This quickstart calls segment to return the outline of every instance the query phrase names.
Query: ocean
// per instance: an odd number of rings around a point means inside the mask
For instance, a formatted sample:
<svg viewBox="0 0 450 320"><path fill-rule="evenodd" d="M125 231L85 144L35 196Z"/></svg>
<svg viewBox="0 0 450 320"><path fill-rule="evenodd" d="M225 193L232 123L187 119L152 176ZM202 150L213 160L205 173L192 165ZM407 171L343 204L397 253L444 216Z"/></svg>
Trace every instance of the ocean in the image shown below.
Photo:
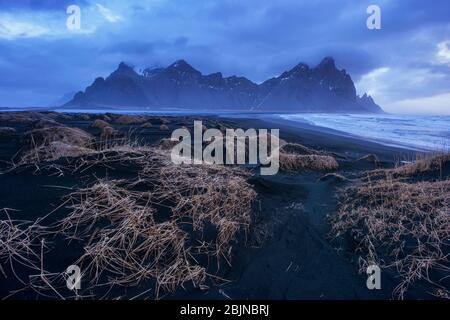
<svg viewBox="0 0 450 320"><path fill-rule="evenodd" d="M422 115L398 115L386 114L374 115L352 114L280 114L278 116L286 120L308 123L312 125L328 128L387 145L396 146L410 147L421 150L438 151L450 151L450 116Z"/></svg>

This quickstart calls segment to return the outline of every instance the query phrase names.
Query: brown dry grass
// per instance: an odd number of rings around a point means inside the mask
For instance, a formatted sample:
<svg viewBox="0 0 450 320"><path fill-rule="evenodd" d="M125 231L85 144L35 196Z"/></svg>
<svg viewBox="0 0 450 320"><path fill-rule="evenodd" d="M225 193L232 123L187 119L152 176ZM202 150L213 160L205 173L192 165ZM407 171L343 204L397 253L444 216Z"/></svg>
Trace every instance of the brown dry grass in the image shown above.
<svg viewBox="0 0 450 320"><path fill-rule="evenodd" d="M322 171L331 170L336 170L339 166L336 160L332 156L316 155L301 155L289 153L285 153L281 152L279 158L280 169L286 171L312 170Z"/></svg>
<svg viewBox="0 0 450 320"><path fill-rule="evenodd" d="M116 124L117 123L123 125L141 124L145 122L146 122L147 119L145 117L139 116L126 115L122 115L115 119Z"/></svg>
<svg viewBox="0 0 450 320"><path fill-rule="evenodd" d="M155 294L158 298L164 292L173 291L188 281L201 288L208 276L204 266L198 264L193 255L201 254L217 261L218 268L223 258L231 265L231 251L239 231L247 232L251 220L250 215L257 194L247 182L248 173L240 168L209 165L173 165L168 152L158 146L141 146L139 142L125 138L98 145L75 158L63 170L81 171L94 166L110 166L116 163L131 162L141 170L134 181L100 180L90 187L84 188L70 194L62 206L69 210L69 214L53 227L54 233L85 241L85 254L75 262L91 275L93 289L98 286L133 286L149 279L156 280ZM45 292L45 287L55 293L62 276L52 279L49 274L45 281L32 284L37 292ZM163 207L170 213L165 221L156 222L153 215ZM215 227L217 232L213 239L205 240L203 236L206 225ZM192 234L185 230L187 225L191 226Z"/></svg>
<svg viewBox="0 0 450 320"><path fill-rule="evenodd" d="M93 285L101 279L102 274L112 274L116 280L114 284L127 286L134 285L150 278L155 279L157 284L156 293L174 290L188 281L197 286L202 286L207 275L204 267L197 264L192 255L192 251L214 257L219 265L221 257L230 263L232 245L239 230L247 230L250 220L251 207L256 197L256 193L246 181L247 173L237 168L229 168L217 166L174 165L166 152L150 147L141 147L133 152L143 156L135 159L143 168L136 181L99 181L91 187L74 192L66 200L65 206L70 210L70 214L59 224L57 229L71 237L90 240L85 253L78 262L92 275ZM192 242L188 233L181 228L190 223L194 232L199 231L202 236L206 224L213 224L217 229L217 236L214 242L208 242L201 237L197 239L198 247L190 247L187 242ZM153 215L162 206L170 211L169 218L163 222L155 222ZM121 156L128 159L130 149L124 148ZM109 223L99 229L98 224L105 220ZM148 191L134 191L137 185ZM114 150L120 153L120 147Z"/></svg>
<svg viewBox="0 0 450 320"><path fill-rule="evenodd" d="M1 112L0 115L0 121L3 122L13 123L30 124L41 120L45 120L50 121L51 117L48 116L41 113L33 112Z"/></svg>
<svg viewBox="0 0 450 320"><path fill-rule="evenodd" d="M75 117L72 115L60 113L55 113L54 117L52 118L59 120L74 120Z"/></svg>
<svg viewBox="0 0 450 320"><path fill-rule="evenodd" d="M367 174L368 178L372 179L377 179L381 178L388 179L396 179L407 180L416 179L425 175L435 176L435 179L442 179L448 176L445 171L450 171L450 154L439 154L435 155L430 155L420 156L414 161L405 162L407 163L392 169L387 169L373 170Z"/></svg>
<svg viewBox="0 0 450 320"><path fill-rule="evenodd" d="M173 140L170 138L163 138L158 142L158 146L163 149L166 150L171 150L174 146L178 144L180 142L177 140Z"/></svg>
<svg viewBox="0 0 450 320"><path fill-rule="evenodd" d="M400 279L400 283L393 293L396 298L404 298L409 287L416 281L425 281L435 287L437 292L449 292L450 288L444 286L441 281L444 277L448 277L450 270L450 265L448 257L450 253L450 180L409 182L403 180L395 179L394 175L404 175L413 176L418 173L438 168L443 157L428 159L400 168L388 170L381 175L381 170L377 170L377 180L369 173L367 179L352 186L344 191L341 198L342 202L338 213L332 220L332 233L335 237L346 234L355 241L360 254L361 271L365 271L366 265L377 264L382 268L390 268L396 271Z"/></svg>
<svg viewBox="0 0 450 320"><path fill-rule="evenodd" d="M45 171L62 176L67 172L75 173L84 171L96 166L107 167L115 163L122 163L135 164L142 167L144 165L143 161L150 161L151 156L149 152L151 148L141 144L139 140L132 137L132 133L120 135L115 131L101 135L99 139L91 141L88 147L83 147L59 141L49 142L45 141L41 144L31 148L21 153L17 162L14 158L8 171L12 171L28 167L35 168L34 174L38 174ZM60 159L64 161L54 162ZM147 154L149 158L145 158Z"/></svg>
<svg viewBox="0 0 450 320"><path fill-rule="evenodd" d="M85 247L85 254L75 263L91 274L91 284L98 285L105 273L109 277L113 277L115 285L129 286L136 285L151 278L155 279L157 284L155 293L158 297L161 291L173 291L184 283L190 280L195 286L200 286L206 278L205 269L195 264L195 260L191 257L190 250L185 244L188 235L178 227L175 221L156 223L153 217L155 210L148 204L145 193L129 191L126 181L99 181L91 187L79 190L69 195L67 206L71 209L71 213L61 221L59 229L64 232L70 237L85 239L88 243ZM98 229L98 223L107 222L106 226Z"/></svg>
<svg viewBox="0 0 450 320"><path fill-rule="evenodd" d="M22 154L17 165L31 164L46 161L51 161L56 160L62 157L74 157L83 155L91 151L91 145L95 138L81 129L62 126L52 126L39 129L35 129L27 132L24 135L24 140L28 147Z"/></svg>
<svg viewBox="0 0 450 320"><path fill-rule="evenodd" d="M323 171L336 170L339 166L335 158L327 153L320 151L295 143L286 143L280 144L280 152L279 157L280 169L286 171L293 171L308 170Z"/></svg>
<svg viewBox="0 0 450 320"><path fill-rule="evenodd" d="M8 264L16 277L20 282L25 283L16 274L14 270L14 264L19 264L33 269L37 269L38 256L35 252L36 240L40 234L41 227L38 226L37 223L32 223L28 221L20 220L12 220L10 216L9 212L14 210L5 208L0 210L2 217L0 220L0 273L6 276L5 272L2 265Z"/></svg>
<svg viewBox="0 0 450 320"><path fill-rule="evenodd" d="M110 125L109 123L105 121L100 119L96 119L91 125L92 128L97 128L102 129L106 127L109 127Z"/></svg>
<svg viewBox="0 0 450 320"><path fill-rule="evenodd" d="M91 135L81 129L63 126L53 126L45 128L36 129L26 132L24 135L24 140L33 146L58 141L73 145L86 147L92 142L93 138Z"/></svg>
<svg viewBox="0 0 450 320"><path fill-rule="evenodd" d="M81 114L77 115L78 118L84 121L86 121L91 120L91 116L88 114Z"/></svg>
<svg viewBox="0 0 450 320"><path fill-rule="evenodd" d="M69 238L82 239L85 243L85 253L75 262L92 275L92 291L98 286L132 286L153 278L156 282L156 296L175 290L187 282L191 282L198 287L203 287L206 278L215 277L206 273L206 266L199 265L194 256L205 255L217 262L218 268L225 261L231 265L231 251L240 231L245 234L251 221L250 216L256 193L247 181L248 173L238 167L229 167L214 165L173 165L169 152L160 146L146 146L128 136L115 139L92 140L90 135L78 129L60 126L30 131L28 135L31 148L23 156L19 165L32 164L39 166L42 161L51 161L64 157L72 157L60 165L61 174L65 170L82 172L96 166L112 166L116 163L130 163L140 170L134 181L100 180L91 186L71 193L65 200L62 206L69 210L69 214L52 228L54 235L63 234ZM59 288L64 287L63 274L47 274L40 268L41 275L28 285L40 294L48 292L61 298ZM162 208L170 213L165 220L156 222L153 216ZM202 237L212 224L217 234L207 240ZM41 250L41 261L45 256Z"/></svg>
<svg viewBox="0 0 450 320"><path fill-rule="evenodd" d="M235 240L236 233L241 229L247 230L250 223L251 206L256 197L256 193L246 179L249 173L237 167L227 167L216 165L173 165L169 159L164 159L165 165L161 166L150 162L144 169L140 177L140 181L155 187L154 198L157 203L169 203L173 217L177 219L190 218L194 230L203 231L206 221L212 224L219 230L214 250L216 256L223 256L226 260L230 258L231 243Z"/></svg>
<svg viewBox="0 0 450 320"><path fill-rule="evenodd" d="M102 129L99 139L95 139L92 135L80 129L59 125L32 130L24 134L24 139L25 145L23 149L18 155L18 159L13 158L10 170L14 170L23 166L34 166L38 172L45 168L58 168L59 174L64 169L71 168L69 164L74 165L77 169L77 164L81 167L87 164L92 165L105 163L120 160L120 156L116 157L113 154L129 152L131 155L137 150L142 148L137 140L132 138L133 134L131 131L127 134L121 134L116 130L108 126ZM48 163L62 158L66 158L67 166Z"/></svg>
<svg viewBox="0 0 450 320"><path fill-rule="evenodd" d="M100 136L101 140L110 139L119 134L119 132L113 128L109 126L106 126L102 128Z"/></svg>
<svg viewBox="0 0 450 320"><path fill-rule="evenodd" d="M152 126L153 125L149 122L146 122L142 124L141 127L142 128L151 128Z"/></svg>
<svg viewBox="0 0 450 320"><path fill-rule="evenodd" d="M287 143L281 144L280 142L280 151L284 153L290 154L305 155L326 155L326 154L308 147L295 143Z"/></svg>
<svg viewBox="0 0 450 320"><path fill-rule="evenodd" d="M390 171L394 176L413 176L421 173L433 171L442 171L443 167L450 165L450 154L442 154L437 156L429 157L425 157L414 162L408 165L400 166Z"/></svg>

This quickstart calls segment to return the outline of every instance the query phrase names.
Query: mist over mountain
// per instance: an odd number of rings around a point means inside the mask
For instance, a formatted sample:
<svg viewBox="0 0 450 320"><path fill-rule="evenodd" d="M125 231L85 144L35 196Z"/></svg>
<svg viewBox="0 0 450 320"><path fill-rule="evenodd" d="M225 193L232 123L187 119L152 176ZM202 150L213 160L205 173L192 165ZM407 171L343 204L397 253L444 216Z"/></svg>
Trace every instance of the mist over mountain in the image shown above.
<svg viewBox="0 0 450 320"><path fill-rule="evenodd" d="M64 107L143 107L157 110L170 108L175 109L213 110L222 111L231 110L242 111L279 112L327 112L379 113L384 111L368 95L358 96L353 81L346 71L337 69L333 59L327 56L320 64L313 68L301 63L277 77L267 80L260 84L255 83L244 77L224 77L220 72L204 75L183 60L179 60L165 68L160 67L148 68L138 72L132 67L124 62L120 63L117 69L106 78L99 77L83 91L78 92Z"/></svg>

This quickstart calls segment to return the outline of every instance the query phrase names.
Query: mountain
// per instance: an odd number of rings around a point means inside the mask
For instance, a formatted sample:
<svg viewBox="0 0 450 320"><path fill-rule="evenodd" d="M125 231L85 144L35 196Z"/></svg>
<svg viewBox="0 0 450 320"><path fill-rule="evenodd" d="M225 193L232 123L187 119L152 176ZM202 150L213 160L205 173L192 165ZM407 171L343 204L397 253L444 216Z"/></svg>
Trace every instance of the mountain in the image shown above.
<svg viewBox="0 0 450 320"><path fill-rule="evenodd" d="M220 72L204 75L183 60L179 60L166 68L158 67L148 68L138 73L130 66L122 62L115 71L106 78L99 77L88 87L83 91L78 92L65 106L90 107L146 107L156 109L174 108L183 109L210 110L226 110L290 112L341 112L378 113L383 111L368 94L358 97L353 81L346 71L337 69L332 58L327 57L318 65L314 69L302 63L276 77L259 84L253 82L244 77L224 77Z"/></svg>
<svg viewBox="0 0 450 320"><path fill-rule="evenodd" d="M76 93L76 91L71 91L73 92L68 92L62 95L62 96L55 100L50 104L53 106L58 106L65 103L73 98Z"/></svg>

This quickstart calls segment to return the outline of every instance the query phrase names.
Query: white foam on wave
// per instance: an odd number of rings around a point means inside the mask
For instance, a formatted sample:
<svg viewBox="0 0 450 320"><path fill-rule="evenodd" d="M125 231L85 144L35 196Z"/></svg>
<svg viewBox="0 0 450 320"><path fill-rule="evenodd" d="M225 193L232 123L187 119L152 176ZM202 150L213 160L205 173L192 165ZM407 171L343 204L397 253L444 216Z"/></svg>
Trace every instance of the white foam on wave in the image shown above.
<svg viewBox="0 0 450 320"><path fill-rule="evenodd" d="M284 114L279 116L284 119L294 121L304 122L306 121L315 125L340 131L385 144L401 146L408 146L419 149L424 149L438 151L450 151L450 116L398 115L389 115L385 114L377 115L349 114Z"/></svg>

